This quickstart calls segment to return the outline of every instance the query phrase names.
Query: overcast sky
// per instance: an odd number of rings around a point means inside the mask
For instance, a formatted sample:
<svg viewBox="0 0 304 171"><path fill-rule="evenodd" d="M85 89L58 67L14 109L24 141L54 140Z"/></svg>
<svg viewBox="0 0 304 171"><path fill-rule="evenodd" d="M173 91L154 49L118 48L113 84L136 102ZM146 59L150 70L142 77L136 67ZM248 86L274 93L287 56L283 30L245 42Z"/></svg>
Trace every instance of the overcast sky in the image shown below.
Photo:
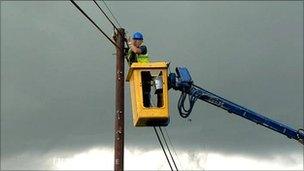
<svg viewBox="0 0 304 171"><path fill-rule="evenodd" d="M113 169L113 159L115 63L114 48L69 1L42 2L38 1L1 1L1 169ZM303 128L303 2L263 2L259 1L235 2L212 2L198 1L192 2L174 1L164 2L158 1L154 2L108 1L109 5L121 24L130 35L135 31L142 31L152 60L163 60L171 62L171 72L178 66L187 66L195 83L212 92L273 119L286 124L296 129ZM303 169L303 146L284 136L203 102L197 101L190 117L192 121L182 119L178 114L177 103L180 92L170 90L170 109L171 121L167 129L179 158L179 167L185 169L298 169ZM129 84L125 85L125 149L126 154L125 169L169 169L155 136L152 128L134 128L131 119ZM114 30L92 2L77 2L110 36Z"/></svg>

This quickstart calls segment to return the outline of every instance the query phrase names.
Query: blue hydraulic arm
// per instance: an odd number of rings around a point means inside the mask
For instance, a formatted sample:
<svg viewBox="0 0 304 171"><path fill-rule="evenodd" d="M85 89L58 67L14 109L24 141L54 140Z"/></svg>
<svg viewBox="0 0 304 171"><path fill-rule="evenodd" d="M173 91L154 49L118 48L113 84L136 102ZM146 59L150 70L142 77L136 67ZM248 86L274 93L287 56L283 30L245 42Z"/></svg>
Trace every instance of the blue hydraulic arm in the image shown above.
<svg viewBox="0 0 304 171"><path fill-rule="evenodd" d="M289 138L294 139L298 141L304 145L304 133L303 129L296 130L288 126L268 118L262 115L243 107L225 99L199 87L193 84L192 78L191 78L190 74L186 68L182 67L176 67L176 73L169 73L169 87L182 92L181 96L178 102L178 109L181 116L185 118L189 116L192 110L194 104L197 99L199 99L218 107L228 111L230 113L232 113L242 117L256 123L266 127L270 129L285 135ZM189 96L190 107L187 110L183 105L187 95Z"/></svg>

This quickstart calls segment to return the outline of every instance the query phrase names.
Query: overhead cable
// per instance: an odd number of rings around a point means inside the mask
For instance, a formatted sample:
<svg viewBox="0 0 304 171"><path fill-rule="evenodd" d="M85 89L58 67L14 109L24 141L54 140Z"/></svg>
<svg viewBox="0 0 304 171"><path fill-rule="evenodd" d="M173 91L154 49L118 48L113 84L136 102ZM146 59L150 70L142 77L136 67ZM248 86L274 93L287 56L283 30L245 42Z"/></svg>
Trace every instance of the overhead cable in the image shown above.
<svg viewBox="0 0 304 171"><path fill-rule="evenodd" d="M111 24L114 28L115 29L116 29L119 34L123 37L124 37L122 33L121 32L117 27L108 16L96 1L97 0L93 0L93 1L95 4L107 19ZM125 41L127 46L129 47L128 44L127 40L124 38L124 42ZM109 10L111 14L113 13ZM115 17L114 19L116 19Z"/></svg>
<svg viewBox="0 0 304 171"><path fill-rule="evenodd" d="M122 28L117 19L112 12L104 0L102 0L108 10L111 14L114 19L120 28Z"/></svg>
<svg viewBox="0 0 304 171"><path fill-rule="evenodd" d="M167 136L169 140L169 142L172 148L174 153L178 160L179 165L182 167L181 163L178 156L176 151L173 145L170 137L168 133L166 128L164 128L165 132L165 133Z"/></svg>
<svg viewBox="0 0 304 171"><path fill-rule="evenodd" d="M97 0L93 0L96 5L103 14L115 29L118 31L118 28L116 26L107 15L104 11L99 5L96 1Z"/></svg>
<svg viewBox="0 0 304 171"><path fill-rule="evenodd" d="M178 171L178 168L173 157L169 147L166 141L166 139L160 126L159 125L159 129L163 138L168 151L170 155L171 159L172 160L176 170Z"/></svg>
<svg viewBox="0 0 304 171"><path fill-rule="evenodd" d="M122 50L112 39L100 28L89 16L79 7L80 6L73 1L75 0L70 0L75 7L91 22L106 38L115 46L119 49Z"/></svg>
<svg viewBox="0 0 304 171"><path fill-rule="evenodd" d="M158 133L155 127L156 126L153 126L155 133L159 142L164 153L168 163L171 169L171 171L173 171L173 169L171 165L170 161L167 155L162 143Z"/></svg>

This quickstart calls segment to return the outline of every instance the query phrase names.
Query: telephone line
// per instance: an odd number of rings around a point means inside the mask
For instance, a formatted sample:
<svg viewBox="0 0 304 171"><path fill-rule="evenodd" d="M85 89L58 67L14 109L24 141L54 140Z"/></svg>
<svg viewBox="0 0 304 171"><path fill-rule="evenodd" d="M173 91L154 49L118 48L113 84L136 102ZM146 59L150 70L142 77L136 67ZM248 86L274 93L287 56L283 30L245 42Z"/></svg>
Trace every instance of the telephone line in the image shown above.
<svg viewBox="0 0 304 171"><path fill-rule="evenodd" d="M155 127L156 126L153 126L155 133L159 142L164 153L168 163L171 169L171 171L173 171L173 169L171 165L170 161L167 155L163 145L160 138L158 133Z"/></svg>
<svg viewBox="0 0 304 171"><path fill-rule="evenodd" d="M122 37L122 34L118 29L117 27L108 16L96 1L97 0L93 0L93 1L95 4L107 19L116 30ZM124 40L126 43L129 49L128 43L124 37Z"/></svg>
<svg viewBox="0 0 304 171"><path fill-rule="evenodd" d="M182 165L176 151L171 141L171 139L166 129L167 128L164 129L167 136L169 140L170 145L172 146L173 150L174 153L177 158L178 162L181 168L182 166Z"/></svg>
<svg viewBox="0 0 304 171"><path fill-rule="evenodd" d="M119 49L122 50L124 49L122 49L109 37L97 24L84 12L74 0L70 0L75 7L91 22L106 38L115 46Z"/></svg>
<svg viewBox="0 0 304 171"><path fill-rule="evenodd" d="M118 28L116 26L111 20L101 7L99 5L96 1L97 0L93 0L93 1L99 9L111 24L118 32Z"/></svg>
<svg viewBox="0 0 304 171"><path fill-rule="evenodd" d="M103 2L108 10L111 14L114 19L120 28L121 26L117 19L112 12L104 0L102 0L100 1L104 1Z"/></svg>
<svg viewBox="0 0 304 171"><path fill-rule="evenodd" d="M168 151L170 155L171 159L172 160L175 167L177 171L178 171L178 169L174 159L171 152L169 147L167 143L164 135L162 130L160 126L159 125L159 129L163 138Z"/></svg>

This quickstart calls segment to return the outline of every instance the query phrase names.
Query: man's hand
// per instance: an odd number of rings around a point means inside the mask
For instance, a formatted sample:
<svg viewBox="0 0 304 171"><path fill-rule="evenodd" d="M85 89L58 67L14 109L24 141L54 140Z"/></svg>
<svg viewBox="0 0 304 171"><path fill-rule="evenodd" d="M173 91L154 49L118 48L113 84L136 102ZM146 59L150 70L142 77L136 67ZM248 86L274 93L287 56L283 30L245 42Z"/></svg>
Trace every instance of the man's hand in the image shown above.
<svg viewBox="0 0 304 171"><path fill-rule="evenodd" d="M130 37L130 35L127 40L128 40L128 45L132 46L134 43L134 42Z"/></svg>

